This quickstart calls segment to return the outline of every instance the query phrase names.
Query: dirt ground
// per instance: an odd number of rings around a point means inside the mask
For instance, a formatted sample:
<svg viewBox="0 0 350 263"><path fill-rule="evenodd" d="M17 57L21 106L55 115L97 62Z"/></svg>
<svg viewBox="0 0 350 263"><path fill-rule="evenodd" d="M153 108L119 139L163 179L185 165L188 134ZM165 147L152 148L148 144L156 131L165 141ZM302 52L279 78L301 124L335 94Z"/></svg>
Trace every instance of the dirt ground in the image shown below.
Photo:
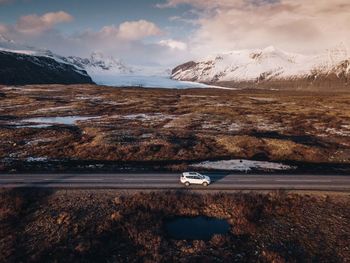
<svg viewBox="0 0 350 263"><path fill-rule="evenodd" d="M5 172L38 171L59 171L118 170L126 170L132 167L156 169L164 169L176 171L186 169L190 163L207 160L250 159L281 162L296 164L301 172L314 169L318 172L336 170L340 172L350 172L350 92L316 92L304 91L195 89L183 90L103 87L92 85L41 85L35 86L12 87L0 86L0 171ZM40 124L29 119L41 117L65 117L63 116L92 117L78 120L75 124Z"/></svg>

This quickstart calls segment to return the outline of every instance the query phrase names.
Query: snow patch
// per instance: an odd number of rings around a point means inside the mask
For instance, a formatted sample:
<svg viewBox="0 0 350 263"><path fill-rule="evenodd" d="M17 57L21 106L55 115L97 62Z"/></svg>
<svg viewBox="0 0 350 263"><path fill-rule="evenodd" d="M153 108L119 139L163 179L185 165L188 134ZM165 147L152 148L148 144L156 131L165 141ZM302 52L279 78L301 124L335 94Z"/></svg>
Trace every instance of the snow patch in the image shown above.
<svg viewBox="0 0 350 263"><path fill-rule="evenodd" d="M60 106L56 107L44 108L33 111L33 112L38 113L54 112L61 111L67 111L72 110L73 106Z"/></svg>
<svg viewBox="0 0 350 263"><path fill-rule="evenodd" d="M217 98L220 96L213 96L199 95L181 95L181 97L196 98Z"/></svg>
<svg viewBox="0 0 350 263"><path fill-rule="evenodd" d="M156 121L156 120L160 121L165 120L172 119L175 117L171 115L161 114L162 113L156 114L145 114L141 113L143 114L134 114L126 115L122 116L122 118L130 120L134 120L149 121Z"/></svg>
<svg viewBox="0 0 350 263"><path fill-rule="evenodd" d="M48 158L44 157L29 157L25 160L28 162L41 162L48 161Z"/></svg>
<svg viewBox="0 0 350 263"><path fill-rule="evenodd" d="M33 125L25 125L17 126L17 128L36 128L40 129L41 128L45 128L52 127L52 125L48 124L35 124Z"/></svg>
<svg viewBox="0 0 350 263"><path fill-rule="evenodd" d="M45 127L52 126L49 124L59 124L70 125L74 125L77 123L75 122L93 119L99 118L101 117L92 117L74 116L68 116L64 117L42 117L25 119L20 122L25 123L36 123L40 125L31 125L36 127L40 126ZM20 126L23 127L31 127L28 125L26 126Z"/></svg>
<svg viewBox="0 0 350 263"><path fill-rule="evenodd" d="M275 102L276 100L277 99L270 98L256 97L249 97L251 100L265 102Z"/></svg>
<svg viewBox="0 0 350 263"><path fill-rule="evenodd" d="M46 138L42 139L38 139L30 141L25 144L30 145L36 145L42 143L51 143L51 142L56 140L52 138L51 138Z"/></svg>
<svg viewBox="0 0 350 263"><path fill-rule="evenodd" d="M289 170L296 169L296 167L291 166L280 163L269 162L263 161L241 160L236 159L234 160L211 161L207 161L196 164L191 165L192 167L199 168L214 169L221 170L244 171L246 172L254 169L257 170Z"/></svg>
<svg viewBox="0 0 350 263"><path fill-rule="evenodd" d="M242 130L243 129L243 125L239 123L232 123L228 126L228 130L232 132L238 132Z"/></svg>
<svg viewBox="0 0 350 263"><path fill-rule="evenodd" d="M346 137L350 137L350 130L346 130L342 129L340 130L333 128L328 128L326 129L326 133L328 133L334 135L342 136Z"/></svg>

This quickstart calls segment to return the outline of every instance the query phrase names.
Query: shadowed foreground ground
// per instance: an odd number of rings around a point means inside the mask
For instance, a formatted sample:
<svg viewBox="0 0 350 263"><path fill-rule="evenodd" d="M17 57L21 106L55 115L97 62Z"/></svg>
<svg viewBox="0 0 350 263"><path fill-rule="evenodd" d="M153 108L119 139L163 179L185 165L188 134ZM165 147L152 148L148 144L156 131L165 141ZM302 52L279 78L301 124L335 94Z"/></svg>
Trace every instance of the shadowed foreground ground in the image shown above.
<svg viewBox="0 0 350 263"><path fill-rule="evenodd" d="M301 195L276 192L267 194L247 193L195 194L187 191L177 192L135 193L122 194L116 191L108 190L91 191L87 190L59 190L20 189L16 190L3 190L0 194L0 262L179 262L346 262L350 260L350 198L348 194L340 195ZM169 238L164 231L164 219L183 214L187 216L202 215L227 219L230 225L230 232L226 235L216 235L209 241L176 241Z"/></svg>

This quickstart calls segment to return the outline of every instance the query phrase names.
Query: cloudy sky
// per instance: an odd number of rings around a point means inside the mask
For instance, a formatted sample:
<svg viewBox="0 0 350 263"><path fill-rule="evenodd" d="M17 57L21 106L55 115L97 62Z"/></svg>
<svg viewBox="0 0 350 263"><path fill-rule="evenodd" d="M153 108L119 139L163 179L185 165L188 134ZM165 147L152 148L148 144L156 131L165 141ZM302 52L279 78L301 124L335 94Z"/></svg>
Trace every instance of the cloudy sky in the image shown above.
<svg viewBox="0 0 350 263"><path fill-rule="evenodd" d="M62 55L88 56L92 51L99 51L122 59L129 64L172 66L188 60L230 50L250 48L262 48L272 45L291 52L316 53L337 46L342 43L348 48L350 43L350 0L197 0L62 0L58 1L38 0L0 0L0 34L16 41L51 50Z"/></svg>

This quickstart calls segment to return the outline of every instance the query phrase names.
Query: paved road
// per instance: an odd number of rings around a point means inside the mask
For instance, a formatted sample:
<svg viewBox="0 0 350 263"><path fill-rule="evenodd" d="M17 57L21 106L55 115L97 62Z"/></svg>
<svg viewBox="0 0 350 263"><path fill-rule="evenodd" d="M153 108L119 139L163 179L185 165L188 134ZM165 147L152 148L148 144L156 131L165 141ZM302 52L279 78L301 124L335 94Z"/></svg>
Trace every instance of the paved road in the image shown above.
<svg viewBox="0 0 350 263"><path fill-rule="evenodd" d="M171 174L165 173L163 174L18 174L0 174L0 187L26 187L65 188L106 188L129 189L181 189L186 187L179 183L179 174ZM210 190L266 190L277 189L300 190L319 190L342 191L350 191L350 176L314 175L251 175L211 174L212 184L205 189ZM190 186L190 188L199 189L205 188L202 186Z"/></svg>

